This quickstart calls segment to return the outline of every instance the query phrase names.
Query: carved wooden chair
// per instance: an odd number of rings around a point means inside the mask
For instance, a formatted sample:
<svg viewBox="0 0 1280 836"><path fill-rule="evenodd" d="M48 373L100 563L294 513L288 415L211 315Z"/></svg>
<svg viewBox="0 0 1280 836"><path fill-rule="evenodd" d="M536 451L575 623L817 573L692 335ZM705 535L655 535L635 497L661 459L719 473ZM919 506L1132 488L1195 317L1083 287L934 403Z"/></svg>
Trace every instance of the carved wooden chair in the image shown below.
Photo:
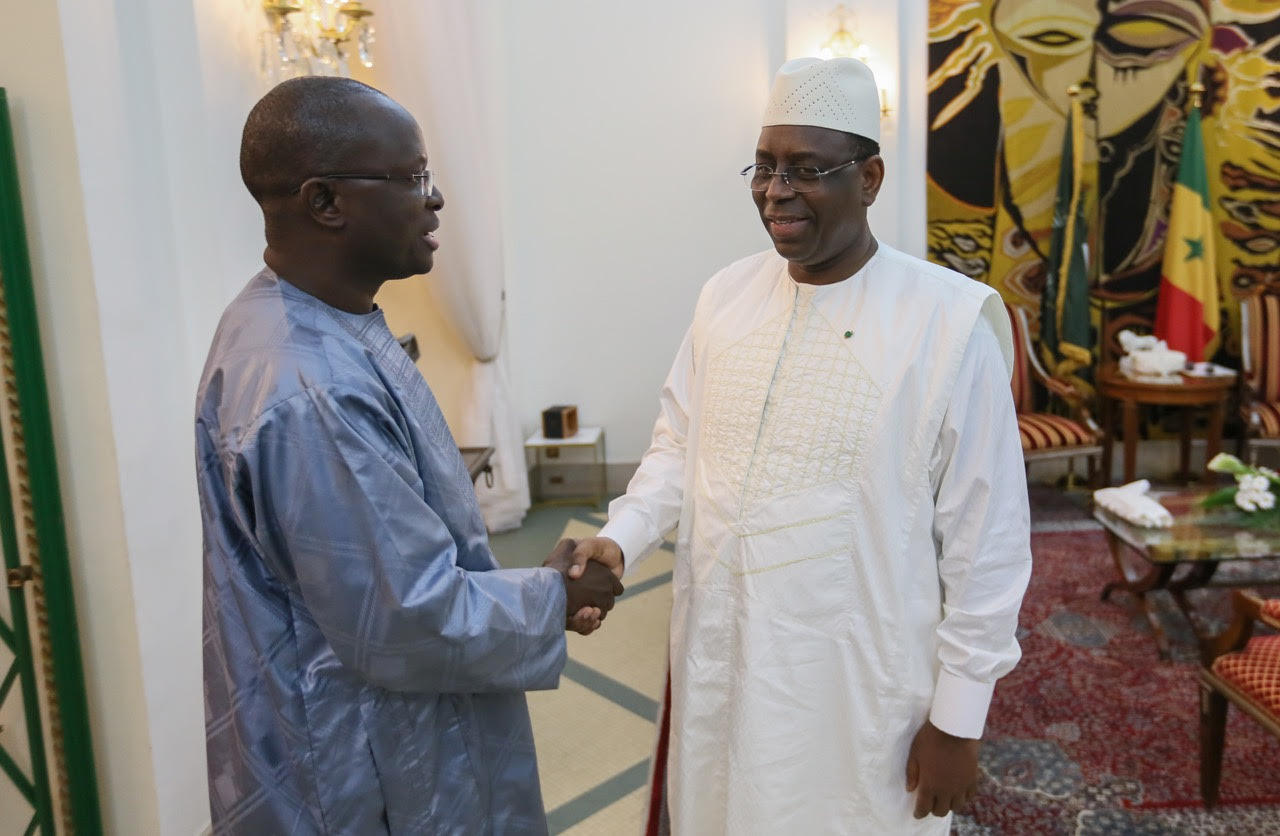
<svg viewBox="0 0 1280 836"><path fill-rule="evenodd" d="M1242 358L1241 393L1241 416L1244 426L1239 452L1242 457L1251 456L1255 448L1263 446L1280 447L1280 294L1260 292L1241 300Z"/></svg>
<svg viewBox="0 0 1280 836"><path fill-rule="evenodd" d="M1273 734L1280 737L1280 634L1253 636L1254 625L1263 624L1280 630L1280 599L1264 600L1244 590L1236 590L1233 599L1234 617L1230 628L1204 645L1200 675L1200 695L1201 792L1206 807L1214 806L1218 799L1228 704L1233 704L1260 723Z"/></svg>
<svg viewBox="0 0 1280 836"><path fill-rule="evenodd" d="M1073 384L1051 376L1040 363L1030 332L1026 310L1006 303L1013 330L1015 357L1012 388L1025 463L1064 458L1068 460L1068 483L1074 480L1074 458L1086 457L1088 483L1095 487L1099 473L1097 465L1103 449L1104 434L1085 408L1085 397ZM1061 401L1070 417L1053 413L1035 411L1035 384L1047 390L1050 396Z"/></svg>

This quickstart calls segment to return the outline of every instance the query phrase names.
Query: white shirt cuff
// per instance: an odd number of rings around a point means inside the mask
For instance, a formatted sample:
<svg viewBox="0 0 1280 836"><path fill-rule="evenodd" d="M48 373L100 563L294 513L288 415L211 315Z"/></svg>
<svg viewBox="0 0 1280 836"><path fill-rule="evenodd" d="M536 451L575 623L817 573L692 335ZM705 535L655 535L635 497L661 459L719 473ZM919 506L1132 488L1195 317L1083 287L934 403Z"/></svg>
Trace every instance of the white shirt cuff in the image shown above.
<svg viewBox="0 0 1280 836"><path fill-rule="evenodd" d="M645 523L635 515L624 513L611 518L596 536L607 537L617 543L621 549L624 557L624 577L631 574L647 555L646 551L649 541Z"/></svg>
<svg viewBox="0 0 1280 836"><path fill-rule="evenodd" d="M976 739L981 738L994 689L994 683L979 683L959 677L944 670L940 669L929 719L940 730L957 737Z"/></svg>

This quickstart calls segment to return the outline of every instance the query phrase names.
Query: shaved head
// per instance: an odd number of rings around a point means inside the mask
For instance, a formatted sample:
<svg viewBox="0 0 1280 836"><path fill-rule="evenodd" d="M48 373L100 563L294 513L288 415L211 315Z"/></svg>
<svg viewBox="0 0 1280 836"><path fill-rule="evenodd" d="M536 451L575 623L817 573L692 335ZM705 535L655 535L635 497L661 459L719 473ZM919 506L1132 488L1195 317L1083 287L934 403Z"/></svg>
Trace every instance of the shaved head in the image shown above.
<svg viewBox="0 0 1280 836"><path fill-rule="evenodd" d="M240 166L243 181L257 202L289 194L309 177L327 173L339 173L349 166L370 139L370 124L361 116L379 107L399 110L411 119L396 102L374 88L353 79L311 76L292 79L277 85L256 104L249 114L242 135Z"/></svg>

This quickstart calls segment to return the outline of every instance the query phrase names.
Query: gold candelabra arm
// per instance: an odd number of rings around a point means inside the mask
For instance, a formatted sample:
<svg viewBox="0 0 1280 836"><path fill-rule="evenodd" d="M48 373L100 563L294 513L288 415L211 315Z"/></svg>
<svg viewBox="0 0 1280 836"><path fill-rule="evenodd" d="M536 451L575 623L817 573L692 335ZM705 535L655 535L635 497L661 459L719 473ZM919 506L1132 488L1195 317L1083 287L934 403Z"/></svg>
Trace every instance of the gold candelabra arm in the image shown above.
<svg viewBox="0 0 1280 836"><path fill-rule="evenodd" d="M349 41L353 34L359 27L362 20L373 15L373 12L363 6L362 2L346 2L338 8L338 13L335 17L335 27L322 27L320 31L321 36L337 45Z"/></svg>
<svg viewBox="0 0 1280 836"><path fill-rule="evenodd" d="M339 7L339 12L353 21L358 22L362 19L373 15L372 11L364 7L362 2L348 2Z"/></svg>
<svg viewBox="0 0 1280 836"><path fill-rule="evenodd" d="M268 18L274 31L278 32L283 28L288 15L303 11L301 3L297 0L264 0L262 7L263 11Z"/></svg>

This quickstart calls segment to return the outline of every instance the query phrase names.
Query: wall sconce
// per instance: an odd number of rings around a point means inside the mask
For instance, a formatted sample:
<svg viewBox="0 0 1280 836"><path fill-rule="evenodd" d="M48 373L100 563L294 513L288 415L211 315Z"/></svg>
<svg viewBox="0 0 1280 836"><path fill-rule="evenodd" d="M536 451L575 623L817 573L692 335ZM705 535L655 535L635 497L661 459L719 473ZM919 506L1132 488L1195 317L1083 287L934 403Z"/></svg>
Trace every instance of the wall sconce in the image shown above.
<svg viewBox="0 0 1280 836"><path fill-rule="evenodd" d="M307 75L350 75L349 54L354 40L356 57L365 67L373 67L371 48L374 38L374 31L368 20L374 13L359 2L340 0L263 0L262 9L268 25L263 37L261 67L263 74L274 81Z"/></svg>
<svg viewBox="0 0 1280 836"><path fill-rule="evenodd" d="M822 46L820 52L820 57L826 60L836 57L855 57L864 62L870 57L870 50L868 46L857 38L846 28L845 21L849 14L847 7L842 3L837 6L834 13L837 19L837 29Z"/></svg>
<svg viewBox="0 0 1280 836"><path fill-rule="evenodd" d="M837 28L819 50L820 57L826 60L837 57L853 57L865 63L870 63L871 53L870 47L853 34L846 26L845 22L850 13L846 5L842 3L836 6L834 13L837 20ZM881 112L886 115L890 112L887 88L880 86Z"/></svg>

